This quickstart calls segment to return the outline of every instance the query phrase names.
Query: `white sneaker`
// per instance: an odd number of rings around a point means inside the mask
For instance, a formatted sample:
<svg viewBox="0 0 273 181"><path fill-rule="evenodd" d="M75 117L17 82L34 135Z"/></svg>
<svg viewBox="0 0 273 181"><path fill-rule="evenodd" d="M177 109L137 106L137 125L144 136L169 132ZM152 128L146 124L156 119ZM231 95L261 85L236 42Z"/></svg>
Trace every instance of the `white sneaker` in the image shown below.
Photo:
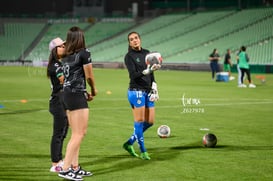
<svg viewBox="0 0 273 181"><path fill-rule="evenodd" d="M58 165L54 166L53 165L50 169L50 172L55 172L60 173L58 172L62 171L62 167Z"/></svg>
<svg viewBox="0 0 273 181"><path fill-rule="evenodd" d="M255 85L251 83L250 85L249 83L249 88L256 88L256 85Z"/></svg>
<svg viewBox="0 0 273 181"><path fill-rule="evenodd" d="M244 84L239 84L238 87L242 88L246 88L247 86Z"/></svg>
<svg viewBox="0 0 273 181"><path fill-rule="evenodd" d="M76 181L81 181L83 180L82 176L75 174L71 168L70 167L68 171L60 171L58 175L58 176L63 178L66 179Z"/></svg>
<svg viewBox="0 0 273 181"><path fill-rule="evenodd" d="M74 173L78 175L83 177L84 176L92 176L93 174L91 172L84 170L80 165L77 170L72 169Z"/></svg>
<svg viewBox="0 0 273 181"><path fill-rule="evenodd" d="M57 165L53 166L50 168L50 172L57 172L57 173L61 171L62 171L62 167L64 166L64 161L62 160L60 161L59 161Z"/></svg>
<svg viewBox="0 0 273 181"><path fill-rule="evenodd" d="M62 160L60 161L59 161L57 165L61 167L65 166L64 165L64 161Z"/></svg>

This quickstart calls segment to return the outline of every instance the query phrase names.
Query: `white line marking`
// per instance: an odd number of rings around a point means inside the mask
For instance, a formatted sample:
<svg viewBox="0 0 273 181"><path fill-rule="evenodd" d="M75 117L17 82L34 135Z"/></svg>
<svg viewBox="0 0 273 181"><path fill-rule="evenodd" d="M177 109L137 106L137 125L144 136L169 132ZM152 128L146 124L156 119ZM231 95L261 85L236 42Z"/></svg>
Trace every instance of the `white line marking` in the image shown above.
<svg viewBox="0 0 273 181"><path fill-rule="evenodd" d="M273 101L273 99L263 98L265 99L252 99L242 98L238 99L234 98L235 99L229 98L198 98L202 103L204 100L211 101L232 101L230 100L237 101L265 101L265 102L269 101L269 102ZM100 101L127 101L127 98L103 98L95 97L94 101L95 100ZM45 101L49 101L49 98L39 99L32 99L22 98L22 99L26 99L27 101L36 102ZM160 98L160 101L175 101L180 100L181 102L181 98L175 98L169 99L171 98ZM0 100L0 102L17 102L21 100L21 99L17 99L19 100Z"/></svg>
<svg viewBox="0 0 273 181"><path fill-rule="evenodd" d="M224 100L228 101L230 102L211 103L202 103L202 102L198 105L191 105L183 106L181 102L181 104L173 105L156 105L156 109L164 109L183 108L202 108L212 106L227 106L246 105L260 105L273 104L273 100L265 99L244 99L245 101L248 100L248 102L238 102L238 99L233 99L237 101L232 103L230 99L219 99L223 101ZM131 109L128 103L128 106L122 106L116 107L118 106L112 107L96 107L90 106L90 110L129 110ZM108 102L115 101L127 101L126 99L112 98L98 98L97 101L110 101ZM48 99L27 99L28 102L35 102L48 101ZM20 102L20 100L0 100L0 104L4 102ZM220 100L218 99L213 99L216 100ZM167 100L170 101L172 100ZM256 101L259 100L261 101Z"/></svg>

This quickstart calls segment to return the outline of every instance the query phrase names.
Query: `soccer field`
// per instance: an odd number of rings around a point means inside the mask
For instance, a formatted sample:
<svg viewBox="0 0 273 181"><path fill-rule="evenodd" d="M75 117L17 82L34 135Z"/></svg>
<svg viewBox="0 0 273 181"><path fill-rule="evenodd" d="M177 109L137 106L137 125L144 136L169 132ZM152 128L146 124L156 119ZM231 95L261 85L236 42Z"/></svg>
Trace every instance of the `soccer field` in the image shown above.
<svg viewBox="0 0 273 181"><path fill-rule="evenodd" d="M155 73L158 85L160 99L156 104L156 124L145 133L145 145L151 157L150 161L134 158L122 149L122 145L133 132L133 117L127 100L128 74L125 69L95 69L94 73L99 93L90 104L90 115L88 132L81 146L80 163L85 169L93 172L93 177L84 177L84 180L103 181L149 181L212 180L252 180L269 181L273 180L273 121L272 117L273 97L273 74L266 74L266 83L263 83L254 77L258 74L251 74L257 88L237 88L237 79L229 82L218 82L212 81L210 72L197 72L160 70ZM50 154L50 142L52 130L52 117L48 111L48 102L50 94L50 84L45 74L46 68L30 67L1 67L0 68L0 137L0 180L6 181L11 180L43 181L62 180L54 173L48 172L51 165ZM218 142L215 148L206 148L202 146L202 136L208 132L213 133L217 136ZM163 139L158 137L156 132L158 127L163 124L168 125L171 129L171 137ZM65 141L66 146L70 133ZM135 143L135 150L139 150Z"/></svg>

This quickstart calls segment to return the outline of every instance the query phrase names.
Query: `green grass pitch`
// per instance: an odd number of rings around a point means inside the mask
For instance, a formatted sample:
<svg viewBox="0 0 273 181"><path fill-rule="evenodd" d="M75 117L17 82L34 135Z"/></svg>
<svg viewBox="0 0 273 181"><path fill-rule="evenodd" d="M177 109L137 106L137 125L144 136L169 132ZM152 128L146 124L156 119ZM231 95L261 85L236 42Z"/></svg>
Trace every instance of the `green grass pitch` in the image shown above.
<svg viewBox="0 0 273 181"><path fill-rule="evenodd" d="M97 86L99 92L94 101L89 103L90 113L88 132L81 146L80 163L84 168L93 172L94 176L84 178L84 180L103 181L149 181L212 180L252 180L271 181L273 177L273 121L272 117L273 97L273 74L266 74L265 84L255 78L256 74L252 74L252 78L257 86L255 89L237 87L237 79L229 82L218 82L212 81L210 72L197 72L160 70L155 72L159 90L160 99L156 104L156 124L145 133L145 145L151 157L150 162L131 157L122 149L122 145L133 132L133 118L126 96L128 84L128 75L125 69L94 69ZM49 173L50 163L49 147L52 129L52 118L48 110L48 101L50 93L50 84L45 75L45 68L31 67L0 67L0 157L0 180L6 181L11 180L42 181L63 180L54 173ZM203 148L202 143L202 136L208 132L214 133L218 139L217 148ZM156 131L160 124L168 124L171 129L171 137L164 139L158 137ZM136 143L134 149L139 150Z"/></svg>

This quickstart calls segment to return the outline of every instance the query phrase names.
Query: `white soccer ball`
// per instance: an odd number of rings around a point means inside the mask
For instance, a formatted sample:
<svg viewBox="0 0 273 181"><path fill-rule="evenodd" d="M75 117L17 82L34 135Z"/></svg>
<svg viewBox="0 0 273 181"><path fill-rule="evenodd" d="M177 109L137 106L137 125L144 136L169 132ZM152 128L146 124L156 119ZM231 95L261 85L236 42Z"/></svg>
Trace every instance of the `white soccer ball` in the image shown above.
<svg viewBox="0 0 273 181"><path fill-rule="evenodd" d="M157 64L161 65L163 61L163 59L160 53L158 52L151 52L147 54L145 58L145 61L147 65L148 65L148 64L152 66L153 64Z"/></svg>
<svg viewBox="0 0 273 181"><path fill-rule="evenodd" d="M166 125L162 125L158 127L157 131L157 135L161 138L166 138L170 137L171 131L170 127Z"/></svg>

